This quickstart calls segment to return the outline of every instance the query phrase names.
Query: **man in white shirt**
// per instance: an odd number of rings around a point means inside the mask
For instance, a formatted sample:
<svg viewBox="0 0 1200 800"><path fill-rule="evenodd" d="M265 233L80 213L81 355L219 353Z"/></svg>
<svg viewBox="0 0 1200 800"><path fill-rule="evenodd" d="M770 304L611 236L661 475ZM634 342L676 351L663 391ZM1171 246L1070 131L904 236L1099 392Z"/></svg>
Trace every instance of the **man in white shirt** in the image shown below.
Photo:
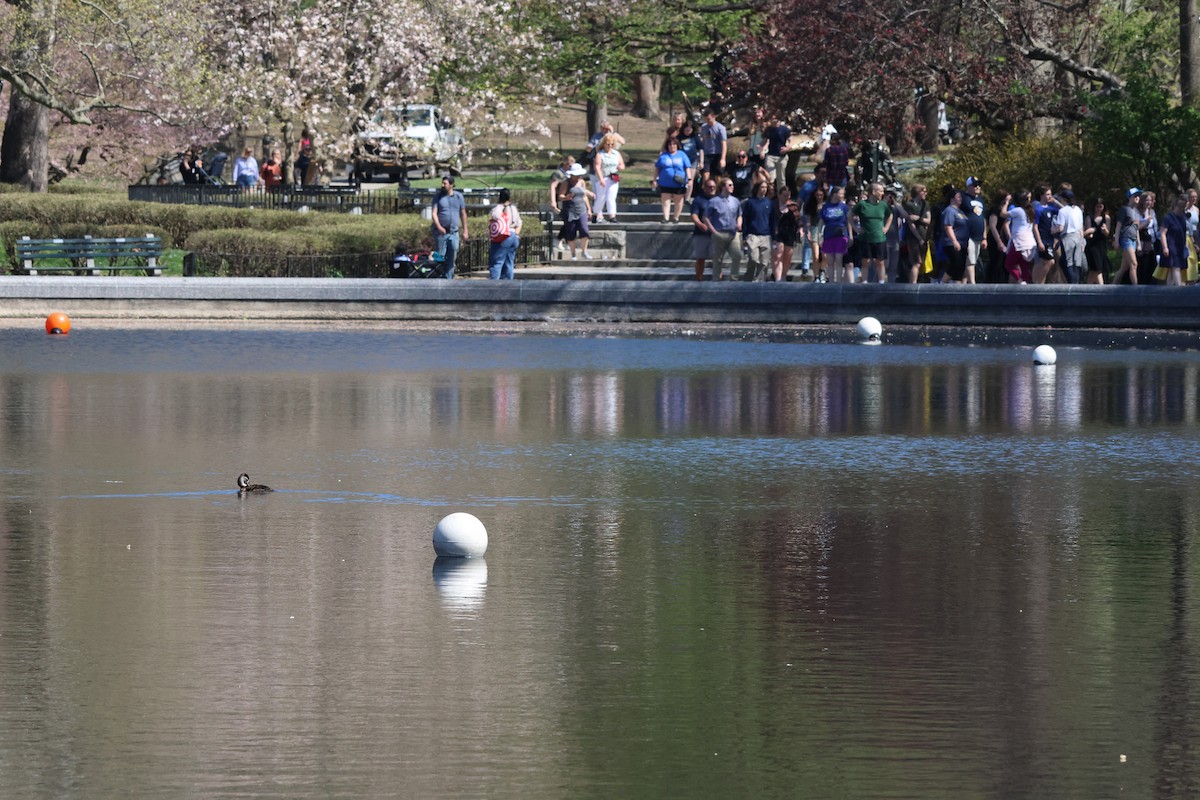
<svg viewBox="0 0 1200 800"><path fill-rule="evenodd" d="M1062 263L1061 267L1065 280L1071 284L1077 284L1088 275L1082 233L1084 227L1082 210L1075 201L1073 191L1066 189L1060 192L1059 197L1065 204L1059 209L1053 229L1055 234L1059 239L1062 250Z"/></svg>

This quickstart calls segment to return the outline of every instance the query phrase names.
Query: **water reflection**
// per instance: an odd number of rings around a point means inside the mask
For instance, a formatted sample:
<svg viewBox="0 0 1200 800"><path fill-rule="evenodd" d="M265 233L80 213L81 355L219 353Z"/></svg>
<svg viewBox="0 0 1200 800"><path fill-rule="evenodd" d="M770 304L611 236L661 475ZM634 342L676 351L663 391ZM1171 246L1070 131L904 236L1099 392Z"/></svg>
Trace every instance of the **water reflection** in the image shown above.
<svg viewBox="0 0 1200 800"><path fill-rule="evenodd" d="M478 342L477 368L283 371L12 371L0 377L0 765L0 796L368 796L401 784L411 796L562 797L564 785L584 796L772 797L795 789L814 797L1110 796L1119 784L1132 796L1186 796L1200 778L1200 672L1197 667L1200 438L1195 426L1199 360L1064 353L1055 369L1035 369L1022 354L901 348L740 348L592 342L587 351L552 341L572 362L547 364L510 343ZM448 510L467 507L505 535L480 559L430 559L429 530ZM281 491L239 503L231 483L242 468ZM445 771L447 752L467 767Z"/></svg>
<svg viewBox="0 0 1200 800"><path fill-rule="evenodd" d="M476 618L485 601L488 573L487 564L484 558L455 558L440 556L434 559L432 573L434 582L444 607L454 616L460 618Z"/></svg>

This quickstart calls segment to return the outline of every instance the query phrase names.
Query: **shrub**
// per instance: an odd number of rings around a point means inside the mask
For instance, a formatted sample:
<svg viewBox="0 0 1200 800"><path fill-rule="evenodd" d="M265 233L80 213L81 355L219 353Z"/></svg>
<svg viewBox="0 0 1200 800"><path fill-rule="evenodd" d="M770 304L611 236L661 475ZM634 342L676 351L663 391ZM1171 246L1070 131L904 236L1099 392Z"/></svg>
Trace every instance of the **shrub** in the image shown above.
<svg viewBox="0 0 1200 800"><path fill-rule="evenodd" d="M922 177L929 186L931 202L941 202L941 186L949 184L962 188L967 177L976 176L982 180L986 199L990 203L994 193L1002 189L1015 193L1021 189L1035 190L1038 185L1045 183L1057 189L1061 182L1071 183L1076 196L1087 208L1095 197L1103 198L1110 208L1120 207L1124 200L1122 187L1116 183L1118 177L1092 156L1078 139L1070 135L1038 136L1020 134L1007 137L1001 141L973 140L962 144L933 170Z"/></svg>

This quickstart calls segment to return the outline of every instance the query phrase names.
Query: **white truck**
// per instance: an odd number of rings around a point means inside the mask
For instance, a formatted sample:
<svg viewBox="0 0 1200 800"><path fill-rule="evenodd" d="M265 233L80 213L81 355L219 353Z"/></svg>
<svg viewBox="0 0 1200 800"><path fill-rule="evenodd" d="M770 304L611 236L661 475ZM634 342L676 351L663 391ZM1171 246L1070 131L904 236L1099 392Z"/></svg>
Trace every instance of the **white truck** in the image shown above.
<svg viewBox="0 0 1200 800"><path fill-rule="evenodd" d="M379 109L358 135L353 162L354 173L359 180L368 181L378 174L384 174L395 180L407 177L409 170L416 168L422 170L422 177L430 177L439 170L446 169L458 172L465 149L464 132L443 116L439 106L428 104L410 104L399 106L389 106Z"/></svg>

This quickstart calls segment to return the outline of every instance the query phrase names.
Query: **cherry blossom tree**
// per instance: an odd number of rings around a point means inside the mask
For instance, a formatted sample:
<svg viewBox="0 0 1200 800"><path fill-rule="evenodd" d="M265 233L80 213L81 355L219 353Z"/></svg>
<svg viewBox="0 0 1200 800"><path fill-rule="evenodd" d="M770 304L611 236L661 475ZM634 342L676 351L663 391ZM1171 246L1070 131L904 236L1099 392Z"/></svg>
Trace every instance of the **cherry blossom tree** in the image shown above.
<svg viewBox="0 0 1200 800"><path fill-rule="evenodd" d="M0 153L0 182L17 183L36 191L45 190L50 170L49 142L52 129L60 123L89 126L101 120L109 121L108 134L126 146L135 144L125 132L117 133L110 124L128 115L156 121L154 127L168 128L187 119L194 127L208 106L207 56L202 43L182 34L205 22L202 10L152 3L147 0L116 0L102 4L86 0L10 0L0 8L0 22L7 34L0 42L0 77L9 92L7 118Z"/></svg>
<svg viewBox="0 0 1200 800"><path fill-rule="evenodd" d="M222 41L223 59L229 66L225 88L231 115L239 126L281 131L288 167L302 128L318 134L325 157L349 158L357 131L377 107L419 102L438 102L452 119L476 133L487 126L518 134L533 122L520 117L515 98L537 102L550 84L539 67L543 45L536 31L516 29L507 15L497 15L483 0L463 0L435 7L416 0L277 0L253 5L239 0L217 0L218 15L229 22L231 32Z"/></svg>

